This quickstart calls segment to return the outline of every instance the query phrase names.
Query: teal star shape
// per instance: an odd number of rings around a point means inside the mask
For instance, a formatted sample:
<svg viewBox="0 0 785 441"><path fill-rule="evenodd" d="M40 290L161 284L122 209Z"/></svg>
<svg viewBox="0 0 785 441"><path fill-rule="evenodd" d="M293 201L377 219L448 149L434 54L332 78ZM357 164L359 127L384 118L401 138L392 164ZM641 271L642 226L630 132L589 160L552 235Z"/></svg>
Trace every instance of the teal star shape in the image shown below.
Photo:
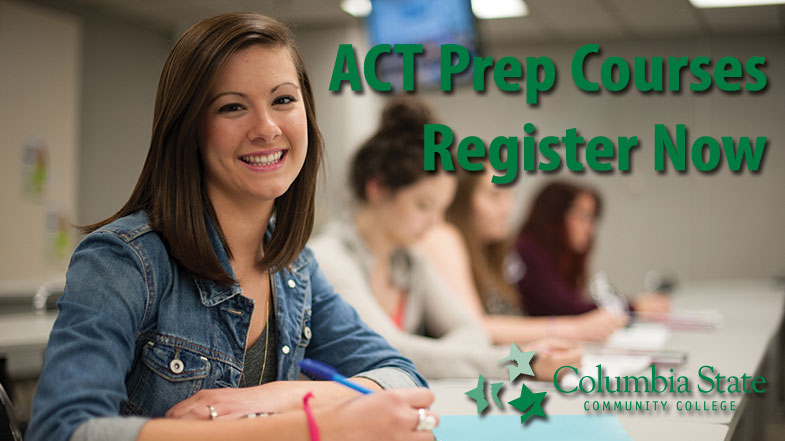
<svg viewBox="0 0 785 441"><path fill-rule="evenodd" d="M514 382L519 375L529 375L533 377L534 373L530 365L531 360L535 353L534 351L528 352L522 352L515 344L511 344L510 355L498 361L499 363L512 361L515 364L508 366L510 382Z"/></svg>
<svg viewBox="0 0 785 441"><path fill-rule="evenodd" d="M477 413L480 414L488 407L488 402L485 397L485 379L481 374L479 376L477 387L469 391L465 392L465 394L476 401L477 405Z"/></svg>
<svg viewBox="0 0 785 441"><path fill-rule="evenodd" d="M531 418L537 416L545 418L546 414L542 408L542 402L547 392L533 393L526 385L522 383L521 395L508 403L523 414L521 417L521 425Z"/></svg>
<svg viewBox="0 0 785 441"><path fill-rule="evenodd" d="M499 393L502 387L503 387L503 383L494 383L490 385L491 387L491 392L493 400L500 409L503 408L502 404L499 397Z"/></svg>

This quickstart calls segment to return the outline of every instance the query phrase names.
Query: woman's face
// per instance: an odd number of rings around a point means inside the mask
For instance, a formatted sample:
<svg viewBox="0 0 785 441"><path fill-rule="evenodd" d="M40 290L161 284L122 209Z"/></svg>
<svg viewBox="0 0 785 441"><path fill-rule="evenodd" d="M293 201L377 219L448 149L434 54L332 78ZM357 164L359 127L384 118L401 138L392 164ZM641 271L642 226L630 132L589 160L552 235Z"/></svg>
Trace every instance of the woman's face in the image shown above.
<svg viewBox="0 0 785 441"><path fill-rule="evenodd" d="M500 186L491 182L494 173L486 172L480 177L480 181L476 185L471 200L473 230L479 239L485 242L491 242L503 240L508 237L514 198L514 189L510 186Z"/></svg>
<svg viewBox="0 0 785 441"><path fill-rule="evenodd" d="M586 251L594 235L596 220L596 199L589 193L581 193L576 197L567 213L565 221L568 239L570 245L575 252L582 253Z"/></svg>
<svg viewBox="0 0 785 441"><path fill-rule="evenodd" d="M413 184L398 190L393 193L383 190L381 195L376 202L371 202L373 208L379 211L380 227L385 229L389 237L399 246L408 246L419 240L432 227L442 220L445 212L454 197L457 184L456 179L453 175L442 172L419 180Z"/></svg>
<svg viewBox="0 0 785 441"><path fill-rule="evenodd" d="M205 169L205 180L209 196L212 200L219 197L239 203L248 202L271 201L285 193L302 168L307 152L307 118L296 70L288 48L272 48L255 45L232 54L218 72L210 90L201 132L201 153Z"/></svg>

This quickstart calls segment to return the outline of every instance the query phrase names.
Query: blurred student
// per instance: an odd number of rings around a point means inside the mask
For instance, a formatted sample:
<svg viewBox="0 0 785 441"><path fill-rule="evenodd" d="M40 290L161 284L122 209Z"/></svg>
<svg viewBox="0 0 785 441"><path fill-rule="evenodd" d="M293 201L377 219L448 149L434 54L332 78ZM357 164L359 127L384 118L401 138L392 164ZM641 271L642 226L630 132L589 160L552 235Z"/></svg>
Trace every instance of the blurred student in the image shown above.
<svg viewBox="0 0 785 441"><path fill-rule="evenodd" d="M513 187L492 184L492 172L487 167L485 172L475 173L459 171L456 195L446 214L447 222L442 222L431 230L420 243L420 248L428 260L448 284L452 291L486 327L496 343L524 342L547 337L555 337L574 340L601 341L626 323L626 318L600 310L591 311L575 317L528 317L516 284L524 268L510 247L510 228L514 198Z"/></svg>
<svg viewBox="0 0 785 441"><path fill-rule="evenodd" d="M351 188L358 204L351 218L329 224L324 234L313 240L311 245L328 279L347 301L355 307L363 319L413 362L426 378L493 376L504 377L507 370L497 362L509 354L509 347L492 346L490 337L484 328L452 294L429 265L412 247L430 228L440 222L453 197L456 185L456 177L443 171L427 172L423 170L423 124L435 122L432 113L422 102L409 98L393 98L384 109L380 126L376 133L360 147L351 164ZM536 347L542 349L533 368L541 379L550 379L558 366L579 362L580 348L555 342L538 342Z"/></svg>
<svg viewBox="0 0 785 441"><path fill-rule="evenodd" d="M322 156L322 143L315 117L311 84L291 31L278 21L253 13L231 13L205 19L187 30L174 46L163 68L156 101L152 142L137 185L127 203L113 216L92 226L70 261L65 290L58 302L59 313L50 336L27 435L28 441L256 440L260 439L313 440L356 440L375 439L423 441L432 437L425 409L434 399L427 389L380 391L386 387L425 385L414 366L360 320L356 312L332 290L305 244L312 228L316 178ZM331 381L296 381L304 356L327 363L378 393L358 397L358 393ZM271 417L236 420L244 416L275 412Z"/></svg>
<svg viewBox="0 0 785 441"><path fill-rule="evenodd" d="M599 307L585 294L588 281L588 261L593 247L597 223L602 213L602 202L598 193L590 188L562 181L553 181L543 187L533 200L528 216L519 233L515 248L525 267L525 272L517 284L527 312L532 315L561 315L582 314L595 310ZM669 311L669 299L663 294L643 294L633 300L630 307L639 312L661 313Z"/></svg>

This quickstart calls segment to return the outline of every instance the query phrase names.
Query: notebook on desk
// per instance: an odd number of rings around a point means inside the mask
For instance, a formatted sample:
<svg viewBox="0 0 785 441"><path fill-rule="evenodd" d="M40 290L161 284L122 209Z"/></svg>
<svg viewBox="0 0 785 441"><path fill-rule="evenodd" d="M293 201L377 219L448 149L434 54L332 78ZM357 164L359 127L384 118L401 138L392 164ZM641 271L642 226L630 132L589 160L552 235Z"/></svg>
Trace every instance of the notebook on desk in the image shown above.
<svg viewBox="0 0 785 441"><path fill-rule="evenodd" d="M474 441L481 440L504 441L518 441L525 440L552 441L578 440L585 441L632 441L615 415L552 415L545 419L532 419L522 426L519 415L489 415L485 416L471 415L444 415L434 434L439 441Z"/></svg>

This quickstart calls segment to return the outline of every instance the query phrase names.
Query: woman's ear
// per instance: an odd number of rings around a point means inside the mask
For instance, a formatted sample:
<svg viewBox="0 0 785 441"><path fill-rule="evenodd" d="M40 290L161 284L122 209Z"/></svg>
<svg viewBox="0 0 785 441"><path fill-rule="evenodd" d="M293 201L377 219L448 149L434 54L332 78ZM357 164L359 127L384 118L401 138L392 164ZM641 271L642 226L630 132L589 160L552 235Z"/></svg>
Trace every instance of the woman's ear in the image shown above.
<svg viewBox="0 0 785 441"><path fill-rule="evenodd" d="M386 195L386 189L380 182L378 178L371 178L366 181L365 186L365 191L366 199L370 204L376 203L383 199Z"/></svg>

